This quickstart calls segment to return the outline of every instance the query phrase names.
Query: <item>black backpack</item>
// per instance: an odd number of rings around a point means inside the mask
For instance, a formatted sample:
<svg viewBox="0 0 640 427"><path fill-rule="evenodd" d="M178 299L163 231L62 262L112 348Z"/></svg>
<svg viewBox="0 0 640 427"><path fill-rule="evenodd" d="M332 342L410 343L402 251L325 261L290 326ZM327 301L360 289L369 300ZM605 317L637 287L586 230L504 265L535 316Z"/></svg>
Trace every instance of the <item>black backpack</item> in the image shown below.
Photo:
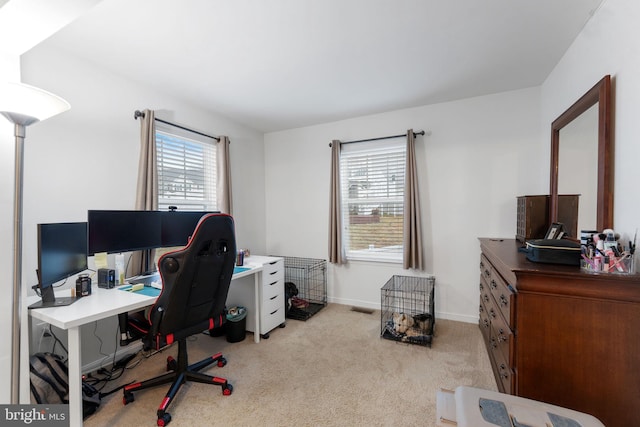
<svg viewBox="0 0 640 427"><path fill-rule="evenodd" d="M44 404L68 404L68 396L69 392L68 379L68 369L62 358L58 355L50 353L36 353L30 357L30 377L31 403ZM83 419L96 412L101 402L101 396L97 389L83 380L82 386L83 398Z"/></svg>

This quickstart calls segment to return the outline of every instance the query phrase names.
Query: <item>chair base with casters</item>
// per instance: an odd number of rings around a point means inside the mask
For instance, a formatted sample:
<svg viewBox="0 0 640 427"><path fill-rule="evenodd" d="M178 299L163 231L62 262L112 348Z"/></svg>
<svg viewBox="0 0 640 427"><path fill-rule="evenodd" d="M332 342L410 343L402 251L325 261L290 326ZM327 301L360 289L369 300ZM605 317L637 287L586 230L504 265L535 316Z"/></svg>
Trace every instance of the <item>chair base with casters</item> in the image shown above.
<svg viewBox="0 0 640 427"><path fill-rule="evenodd" d="M227 396L232 394L233 387L226 379L201 373L199 371L215 363L220 367L224 367L227 362L221 352L188 366L188 359L186 347L186 339L183 339L178 342L178 356L177 360L170 356L167 359L167 370L172 371L151 379L136 383L130 384L124 387L123 405L126 405L134 401L134 397L133 392L166 384L171 383L169 390L157 410L157 425L161 427L166 426L171 420L171 415L166 411L182 385L188 381L197 382L206 384L217 385L222 388L222 394Z"/></svg>

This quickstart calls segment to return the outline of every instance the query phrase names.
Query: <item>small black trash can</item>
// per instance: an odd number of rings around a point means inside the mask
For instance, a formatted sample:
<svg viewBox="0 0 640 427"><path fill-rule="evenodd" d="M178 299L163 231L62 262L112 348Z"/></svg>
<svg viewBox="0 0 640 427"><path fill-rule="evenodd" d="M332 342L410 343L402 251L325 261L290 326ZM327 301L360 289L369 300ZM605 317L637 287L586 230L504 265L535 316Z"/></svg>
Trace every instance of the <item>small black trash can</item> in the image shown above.
<svg viewBox="0 0 640 427"><path fill-rule="evenodd" d="M226 316L227 322L225 326L226 328L226 338L228 342L233 343L243 341L246 336L246 316L247 312L245 307L239 306L230 308Z"/></svg>

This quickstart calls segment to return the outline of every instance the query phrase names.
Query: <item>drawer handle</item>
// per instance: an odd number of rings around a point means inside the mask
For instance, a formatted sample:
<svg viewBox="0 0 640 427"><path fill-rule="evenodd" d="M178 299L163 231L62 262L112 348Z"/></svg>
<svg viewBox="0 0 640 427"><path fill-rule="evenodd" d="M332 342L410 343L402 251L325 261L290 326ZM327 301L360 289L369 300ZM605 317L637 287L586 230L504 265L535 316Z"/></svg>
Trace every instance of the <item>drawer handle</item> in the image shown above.
<svg viewBox="0 0 640 427"><path fill-rule="evenodd" d="M270 298L270 300L274 300L275 299L279 296L277 295L274 296Z"/></svg>
<svg viewBox="0 0 640 427"><path fill-rule="evenodd" d="M507 341L507 337L504 335L504 331L501 327L499 330L498 341L500 343Z"/></svg>
<svg viewBox="0 0 640 427"><path fill-rule="evenodd" d="M492 279L490 283L490 287L493 289L496 289L497 288L497 284L495 280Z"/></svg>
<svg viewBox="0 0 640 427"><path fill-rule="evenodd" d="M490 316L494 319L496 318L496 314L493 308L491 308L490 311Z"/></svg>
<svg viewBox="0 0 640 427"><path fill-rule="evenodd" d="M270 265L273 265L277 263L279 261L272 261L274 262L269 262Z"/></svg>
<svg viewBox="0 0 640 427"><path fill-rule="evenodd" d="M277 271L273 271L273 272L268 273L271 275L277 274Z"/></svg>
<svg viewBox="0 0 640 427"><path fill-rule="evenodd" d="M484 270L484 266L485 267L483 262L481 260L480 265L480 269L483 270Z"/></svg>
<svg viewBox="0 0 640 427"><path fill-rule="evenodd" d="M489 277L490 275L490 273L488 269L487 268L484 272L485 276Z"/></svg>
<svg viewBox="0 0 640 427"><path fill-rule="evenodd" d="M479 284L479 288L481 292L482 291L485 289L483 289L484 287L481 281Z"/></svg>
<svg viewBox="0 0 640 427"><path fill-rule="evenodd" d="M500 296L500 301L501 305L506 306L504 307L508 306L509 301L508 300L502 293Z"/></svg>
<svg viewBox="0 0 640 427"><path fill-rule="evenodd" d="M273 315L279 311L277 308L276 310L270 313L270 315Z"/></svg>
<svg viewBox="0 0 640 427"><path fill-rule="evenodd" d="M487 319L483 319L483 324L485 328L489 328L490 324L488 320Z"/></svg>
<svg viewBox="0 0 640 427"><path fill-rule="evenodd" d="M275 281L271 283L267 286L272 286L278 283L278 281Z"/></svg>
<svg viewBox="0 0 640 427"><path fill-rule="evenodd" d="M509 377L509 376L506 365L505 364L501 364L500 366L501 374L500 372L500 377L503 379L508 379Z"/></svg>
<svg viewBox="0 0 640 427"><path fill-rule="evenodd" d="M479 306L479 313L483 313L484 312L484 308L481 303Z"/></svg>
<svg viewBox="0 0 640 427"><path fill-rule="evenodd" d="M495 349L497 348L497 344L494 338L492 338L491 341L491 346L494 350Z"/></svg>
<svg viewBox="0 0 640 427"><path fill-rule="evenodd" d="M483 300L488 303L489 302L489 298L487 294L486 294L484 295L483 296Z"/></svg>

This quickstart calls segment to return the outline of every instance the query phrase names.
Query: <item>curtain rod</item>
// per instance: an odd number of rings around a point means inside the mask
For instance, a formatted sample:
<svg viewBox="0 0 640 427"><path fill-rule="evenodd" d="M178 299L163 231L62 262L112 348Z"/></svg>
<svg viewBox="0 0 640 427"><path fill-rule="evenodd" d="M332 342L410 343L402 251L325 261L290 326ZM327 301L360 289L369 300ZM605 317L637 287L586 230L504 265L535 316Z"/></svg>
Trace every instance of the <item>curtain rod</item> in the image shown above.
<svg viewBox="0 0 640 427"><path fill-rule="evenodd" d="M200 135L206 137L214 139L219 142L220 138L203 133L183 126L170 122L157 118L154 120L180 129ZM134 119L136 119L140 117L144 117L144 112L137 110L134 113Z"/></svg>
<svg viewBox="0 0 640 427"><path fill-rule="evenodd" d="M402 137L406 136L406 134L401 134L399 135L388 136L373 138L350 141L341 142L341 144L345 144L356 143L372 141L390 139ZM417 132L413 132L414 136L420 135L431 134L431 132L426 132L423 130ZM330 148L332 145L332 143L329 143Z"/></svg>

